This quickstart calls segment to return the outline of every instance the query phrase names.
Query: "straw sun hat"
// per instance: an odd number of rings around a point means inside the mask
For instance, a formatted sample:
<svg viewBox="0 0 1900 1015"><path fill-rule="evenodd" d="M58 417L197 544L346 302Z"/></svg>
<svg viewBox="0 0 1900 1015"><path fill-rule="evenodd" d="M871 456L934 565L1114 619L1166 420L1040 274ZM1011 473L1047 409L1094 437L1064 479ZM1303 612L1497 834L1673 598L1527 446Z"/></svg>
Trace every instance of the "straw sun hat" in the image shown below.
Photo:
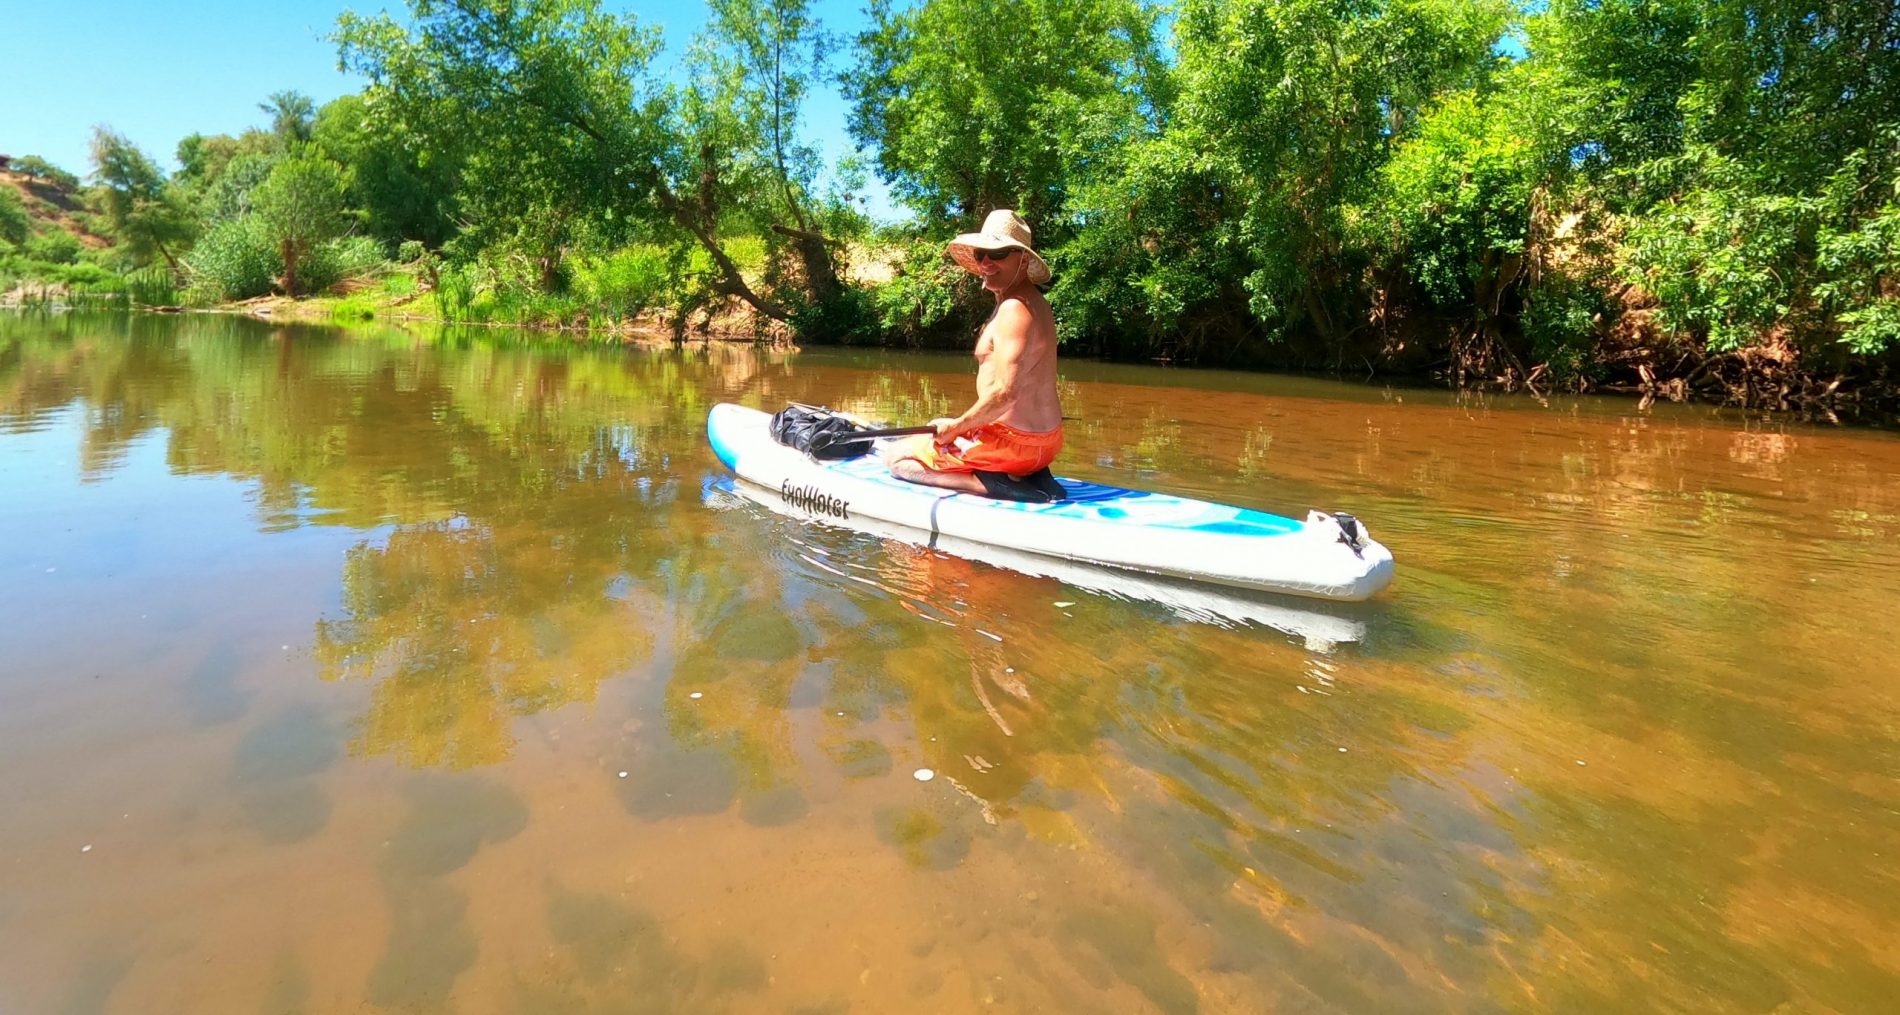
<svg viewBox="0 0 1900 1015"><path fill-rule="evenodd" d="M947 252L961 267L974 274L979 274L975 252L979 250L992 251L1010 249L1022 250L1027 260L1027 278L1033 285L1046 285L1051 278L1049 266L1032 248L1030 227L1010 209L997 209L988 214L979 232L960 234L948 244Z"/></svg>

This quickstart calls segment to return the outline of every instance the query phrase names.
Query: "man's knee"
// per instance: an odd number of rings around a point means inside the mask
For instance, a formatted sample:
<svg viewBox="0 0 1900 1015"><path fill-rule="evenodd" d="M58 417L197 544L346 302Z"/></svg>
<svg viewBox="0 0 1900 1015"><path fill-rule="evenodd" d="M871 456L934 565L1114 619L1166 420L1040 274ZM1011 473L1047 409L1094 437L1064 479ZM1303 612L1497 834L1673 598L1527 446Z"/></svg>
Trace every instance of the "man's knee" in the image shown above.
<svg viewBox="0 0 1900 1015"><path fill-rule="evenodd" d="M917 459L910 457L896 457L887 462L890 473L897 478L909 481L914 481L929 472Z"/></svg>

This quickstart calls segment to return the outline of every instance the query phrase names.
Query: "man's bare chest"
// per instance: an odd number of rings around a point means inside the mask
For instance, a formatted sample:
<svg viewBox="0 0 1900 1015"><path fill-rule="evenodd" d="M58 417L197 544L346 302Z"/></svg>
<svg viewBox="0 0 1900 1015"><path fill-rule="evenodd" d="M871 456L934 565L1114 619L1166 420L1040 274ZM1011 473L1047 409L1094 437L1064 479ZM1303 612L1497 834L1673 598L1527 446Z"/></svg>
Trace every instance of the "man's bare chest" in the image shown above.
<svg viewBox="0 0 1900 1015"><path fill-rule="evenodd" d="M979 367L987 362L993 350L994 344L994 338L987 325L979 335L974 350L974 357Z"/></svg>

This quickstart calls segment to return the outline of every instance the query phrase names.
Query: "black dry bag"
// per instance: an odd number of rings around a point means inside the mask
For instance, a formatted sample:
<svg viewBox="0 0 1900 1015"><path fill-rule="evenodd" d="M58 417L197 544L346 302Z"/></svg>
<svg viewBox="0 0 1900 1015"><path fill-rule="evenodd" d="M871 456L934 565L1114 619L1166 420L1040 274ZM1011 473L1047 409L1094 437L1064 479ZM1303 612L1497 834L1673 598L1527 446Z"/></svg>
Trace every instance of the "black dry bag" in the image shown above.
<svg viewBox="0 0 1900 1015"><path fill-rule="evenodd" d="M772 415L768 430L776 441L818 459L841 460L860 456L872 450L872 440L841 440L868 429L821 408L794 404Z"/></svg>

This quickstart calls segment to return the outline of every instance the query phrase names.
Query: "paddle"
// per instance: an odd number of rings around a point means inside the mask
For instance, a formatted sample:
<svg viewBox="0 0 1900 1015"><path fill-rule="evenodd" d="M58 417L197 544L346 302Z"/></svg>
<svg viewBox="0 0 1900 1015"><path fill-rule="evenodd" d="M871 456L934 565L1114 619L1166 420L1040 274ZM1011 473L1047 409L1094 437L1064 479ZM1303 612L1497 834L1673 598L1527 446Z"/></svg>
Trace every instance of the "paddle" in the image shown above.
<svg viewBox="0 0 1900 1015"><path fill-rule="evenodd" d="M867 441L886 437L903 436L936 433L935 427L926 425L859 431L841 434L828 431L821 431L813 436L809 450L813 453L836 444L843 444Z"/></svg>

